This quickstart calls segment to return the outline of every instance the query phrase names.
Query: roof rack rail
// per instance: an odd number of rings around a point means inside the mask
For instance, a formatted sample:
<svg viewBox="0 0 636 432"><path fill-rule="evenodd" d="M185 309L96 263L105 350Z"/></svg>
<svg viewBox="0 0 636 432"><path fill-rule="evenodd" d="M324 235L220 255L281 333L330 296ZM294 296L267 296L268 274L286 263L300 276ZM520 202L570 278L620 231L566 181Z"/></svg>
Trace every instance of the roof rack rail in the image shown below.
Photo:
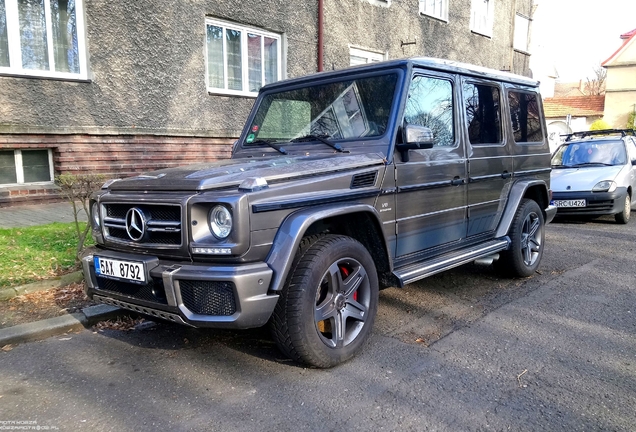
<svg viewBox="0 0 636 432"><path fill-rule="evenodd" d="M621 137L628 135L636 136L636 131L632 129L607 129L603 130L587 131L576 132L568 134L561 135L561 137L565 137L566 142L571 140L574 138L581 138L590 137L598 135L602 135L621 134Z"/></svg>

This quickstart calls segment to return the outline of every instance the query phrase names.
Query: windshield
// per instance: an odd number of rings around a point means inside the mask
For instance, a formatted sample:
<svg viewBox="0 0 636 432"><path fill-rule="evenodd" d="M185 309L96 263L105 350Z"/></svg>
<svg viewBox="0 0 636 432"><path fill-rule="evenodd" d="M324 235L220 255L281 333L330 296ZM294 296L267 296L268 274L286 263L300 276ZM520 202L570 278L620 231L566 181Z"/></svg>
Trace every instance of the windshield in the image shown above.
<svg viewBox="0 0 636 432"><path fill-rule="evenodd" d="M587 165L624 165L627 160L626 151L622 141L606 141L602 142L596 141L591 141L587 142L576 142L565 144L558 148L552 158L552 165L558 167L575 167Z"/></svg>
<svg viewBox="0 0 636 432"><path fill-rule="evenodd" d="M383 135L387 127L398 78L396 72L383 75L310 86L298 89L269 94L263 97L250 127L250 131L245 140L246 145L262 145L263 141L274 142L307 142L306 138L314 138L318 137L336 140L352 139L364 137L377 137Z"/></svg>

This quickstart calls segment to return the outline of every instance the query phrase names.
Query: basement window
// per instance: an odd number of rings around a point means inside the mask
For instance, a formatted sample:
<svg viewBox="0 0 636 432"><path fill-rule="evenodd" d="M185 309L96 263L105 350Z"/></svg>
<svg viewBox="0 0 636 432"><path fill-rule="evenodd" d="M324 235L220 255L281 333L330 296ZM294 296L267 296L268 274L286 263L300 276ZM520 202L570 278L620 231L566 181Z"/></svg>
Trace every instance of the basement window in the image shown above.
<svg viewBox="0 0 636 432"><path fill-rule="evenodd" d="M0 185L9 185L35 183L52 182L54 177L52 155L52 151L49 149L25 150L0 150Z"/></svg>

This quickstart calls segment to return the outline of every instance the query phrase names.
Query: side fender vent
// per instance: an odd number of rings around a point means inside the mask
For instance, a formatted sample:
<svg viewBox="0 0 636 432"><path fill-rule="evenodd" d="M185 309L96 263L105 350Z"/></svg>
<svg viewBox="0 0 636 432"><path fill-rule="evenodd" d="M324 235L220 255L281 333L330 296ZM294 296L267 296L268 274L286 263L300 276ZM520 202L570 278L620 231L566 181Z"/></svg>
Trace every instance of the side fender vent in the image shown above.
<svg viewBox="0 0 636 432"><path fill-rule="evenodd" d="M378 171L373 171L375 172L371 172L360 174L355 175L352 179L350 188L353 189L373 186L375 184Z"/></svg>

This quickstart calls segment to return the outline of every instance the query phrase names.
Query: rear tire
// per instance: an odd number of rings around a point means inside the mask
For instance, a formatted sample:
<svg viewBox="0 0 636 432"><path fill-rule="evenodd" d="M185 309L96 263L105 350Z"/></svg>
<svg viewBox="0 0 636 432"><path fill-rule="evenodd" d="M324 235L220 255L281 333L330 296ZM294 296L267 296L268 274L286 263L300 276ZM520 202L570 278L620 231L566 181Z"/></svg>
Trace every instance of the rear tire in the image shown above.
<svg viewBox="0 0 636 432"><path fill-rule="evenodd" d="M543 214L538 204L534 200L523 198L517 210L509 231L509 236L511 240L510 248L502 253L497 265L502 272L514 277L527 277L532 275L537 269L540 263L542 257L544 245L544 219Z"/></svg>
<svg viewBox="0 0 636 432"><path fill-rule="evenodd" d="M294 360L317 368L330 368L349 359L359 352L370 334L377 310L379 285L375 265L366 248L356 240L349 237L334 235L304 238L292 265L290 273L270 321L272 335L281 351Z"/></svg>
<svg viewBox="0 0 636 432"><path fill-rule="evenodd" d="M623 211L621 213L615 214L615 221L618 223L622 224L626 224L629 222L631 214L631 198L628 192L625 199Z"/></svg>

